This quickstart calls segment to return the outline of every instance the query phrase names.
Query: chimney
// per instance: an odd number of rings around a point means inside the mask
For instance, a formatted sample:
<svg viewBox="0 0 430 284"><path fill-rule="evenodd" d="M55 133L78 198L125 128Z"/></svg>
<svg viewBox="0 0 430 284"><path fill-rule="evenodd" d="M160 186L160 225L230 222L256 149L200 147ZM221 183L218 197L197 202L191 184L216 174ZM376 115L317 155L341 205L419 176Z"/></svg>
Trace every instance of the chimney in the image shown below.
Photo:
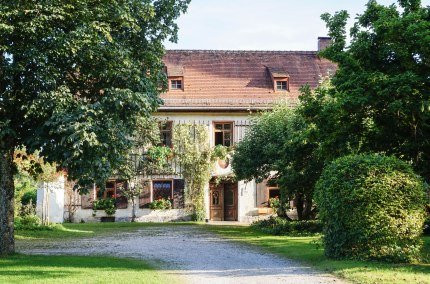
<svg viewBox="0 0 430 284"><path fill-rule="evenodd" d="M329 46L330 46L332 42L331 37L318 37L318 51L321 51L325 49Z"/></svg>

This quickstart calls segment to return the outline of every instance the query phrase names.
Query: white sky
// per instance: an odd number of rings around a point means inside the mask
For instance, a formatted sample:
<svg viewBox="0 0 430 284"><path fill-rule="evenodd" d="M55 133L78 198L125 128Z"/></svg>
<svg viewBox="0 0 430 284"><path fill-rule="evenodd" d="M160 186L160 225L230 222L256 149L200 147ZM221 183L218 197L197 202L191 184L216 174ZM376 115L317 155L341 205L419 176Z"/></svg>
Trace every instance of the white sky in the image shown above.
<svg viewBox="0 0 430 284"><path fill-rule="evenodd" d="M166 49L223 49L246 50L317 50L317 36L327 36L327 30L324 22L320 19L320 15L326 12L332 14L337 11L347 10L352 18L364 11L367 0L228 0L191 0L187 13L181 16L178 21L179 27L179 39L177 44L166 42ZM378 3L387 5L392 4L396 0L379 0ZM430 5L430 0L422 0L423 5ZM351 25L354 20L349 20Z"/></svg>

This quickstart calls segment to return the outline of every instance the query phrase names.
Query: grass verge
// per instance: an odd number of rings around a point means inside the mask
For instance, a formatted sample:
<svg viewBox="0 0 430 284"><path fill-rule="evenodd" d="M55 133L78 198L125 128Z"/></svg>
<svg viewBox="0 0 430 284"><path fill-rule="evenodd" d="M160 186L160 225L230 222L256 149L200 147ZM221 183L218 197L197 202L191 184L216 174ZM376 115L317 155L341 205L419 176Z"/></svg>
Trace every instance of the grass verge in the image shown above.
<svg viewBox="0 0 430 284"><path fill-rule="evenodd" d="M319 239L319 237L300 237L274 236L259 232L249 227L235 226L212 226L204 225L205 229L218 234L226 238L247 244L257 246L267 251L308 264L321 271L332 273L353 282L362 283L430 283L430 264L428 260L430 259L430 237L423 237L425 244L423 254L423 258L428 261L412 264L393 264L373 262L345 260L339 261L329 259L324 256L323 249L315 244Z"/></svg>
<svg viewBox="0 0 430 284"><path fill-rule="evenodd" d="M153 226L171 226L195 224L191 222L165 223L139 223L118 222L114 223L68 223L53 225L51 228L43 230L15 230L15 238L18 240L51 240L69 238L80 238L93 237L117 233L129 232Z"/></svg>
<svg viewBox="0 0 430 284"><path fill-rule="evenodd" d="M161 273L142 261L129 259L106 257L78 256L59 256L25 255L15 255L7 258L0 258L0 283L120 283L126 281L129 283L175 283L172 277Z"/></svg>

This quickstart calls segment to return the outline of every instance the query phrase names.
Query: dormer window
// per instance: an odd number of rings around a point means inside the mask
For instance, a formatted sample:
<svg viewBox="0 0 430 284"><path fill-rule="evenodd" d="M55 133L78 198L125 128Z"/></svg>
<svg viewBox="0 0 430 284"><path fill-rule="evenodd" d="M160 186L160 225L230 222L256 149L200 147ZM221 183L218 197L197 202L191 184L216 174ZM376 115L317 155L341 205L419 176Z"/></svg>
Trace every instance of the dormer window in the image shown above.
<svg viewBox="0 0 430 284"><path fill-rule="evenodd" d="M287 91L288 89L287 83L289 82L285 81L276 81L276 90L279 91Z"/></svg>
<svg viewBox="0 0 430 284"><path fill-rule="evenodd" d="M174 79L176 80L170 80L170 89L173 90L178 90L182 89L182 80L178 79Z"/></svg>
<svg viewBox="0 0 430 284"><path fill-rule="evenodd" d="M182 66L178 66L172 65L166 67L167 71L168 83L169 91L183 91L184 89L184 70Z"/></svg>
<svg viewBox="0 0 430 284"><path fill-rule="evenodd" d="M275 92L285 92L289 91L289 75L285 70L281 68L267 67L271 77L273 84L273 88Z"/></svg>

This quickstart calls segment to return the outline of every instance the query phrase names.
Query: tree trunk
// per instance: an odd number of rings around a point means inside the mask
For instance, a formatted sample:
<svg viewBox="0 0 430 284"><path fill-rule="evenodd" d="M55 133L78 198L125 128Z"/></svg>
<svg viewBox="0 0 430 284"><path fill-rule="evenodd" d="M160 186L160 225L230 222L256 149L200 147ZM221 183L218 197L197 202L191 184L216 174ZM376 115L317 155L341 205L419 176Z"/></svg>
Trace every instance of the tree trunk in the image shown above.
<svg viewBox="0 0 430 284"><path fill-rule="evenodd" d="M15 249L14 236L14 193L13 170L13 149L11 150L0 150L0 256L5 256L14 253Z"/></svg>
<svg viewBox="0 0 430 284"><path fill-rule="evenodd" d="M303 220L309 220L314 219L313 213L312 209L313 203L312 197L306 196L305 198L304 205L303 216Z"/></svg>
<svg viewBox="0 0 430 284"><path fill-rule="evenodd" d="M295 205L297 210L298 220L303 220L304 203L303 196L302 194L296 194L295 201Z"/></svg>

